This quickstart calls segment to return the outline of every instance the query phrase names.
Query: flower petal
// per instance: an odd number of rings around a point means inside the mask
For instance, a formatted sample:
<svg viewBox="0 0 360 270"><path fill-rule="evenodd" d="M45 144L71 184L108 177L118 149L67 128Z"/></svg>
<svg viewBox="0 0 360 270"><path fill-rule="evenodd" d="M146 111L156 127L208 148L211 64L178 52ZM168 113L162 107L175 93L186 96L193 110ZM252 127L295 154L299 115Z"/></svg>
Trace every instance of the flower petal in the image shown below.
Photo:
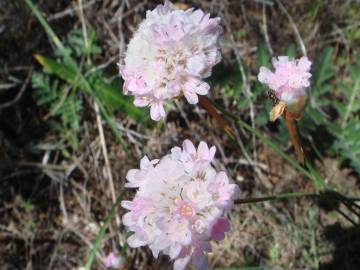
<svg viewBox="0 0 360 270"><path fill-rule="evenodd" d="M230 224L228 220L224 218L218 218L214 223L211 228L211 238L214 240L219 241L224 239L225 237L225 232L228 232L230 229Z"/></svg>
<svg viewBox="0 0 360 270"><path fill-rule="evenodd" d="M127 244L128 243L130 247L134 248L138 248L138 247L146 245L146 242L143 241L138 238L136 234L131 235L127 240Z"/></svg>
<svg viewBox="0 0 360 270"><path fill-rule="evenodd" d="M186 139L183 143L183 147L184 151L185 151L189 154L194 154L196 153L196 149L194 145L190 140Z"/></svg>
<svg viewBox="0 0 360 270"><path fill-rule="evenodd" d="M190 256L186 256L186 257L176 259L174 263L174 270L184 270L189 262L191 258Z"/></svg>

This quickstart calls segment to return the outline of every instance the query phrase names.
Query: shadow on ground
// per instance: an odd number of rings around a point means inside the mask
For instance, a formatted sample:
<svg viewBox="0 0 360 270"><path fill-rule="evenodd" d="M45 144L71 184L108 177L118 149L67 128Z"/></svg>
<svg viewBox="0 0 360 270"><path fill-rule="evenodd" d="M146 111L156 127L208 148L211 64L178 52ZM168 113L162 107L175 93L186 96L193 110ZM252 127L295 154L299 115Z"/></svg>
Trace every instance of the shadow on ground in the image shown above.
<svg viewBox="0 0 360 270"><path fill-rule="evenodd" d="M344 228L339 224L334 224L326 228L324 233L325 237L328 241L334 245L333 257L331 262L320 265L320 270L356 270L360 269L360 225L348 228Z"/></svg>

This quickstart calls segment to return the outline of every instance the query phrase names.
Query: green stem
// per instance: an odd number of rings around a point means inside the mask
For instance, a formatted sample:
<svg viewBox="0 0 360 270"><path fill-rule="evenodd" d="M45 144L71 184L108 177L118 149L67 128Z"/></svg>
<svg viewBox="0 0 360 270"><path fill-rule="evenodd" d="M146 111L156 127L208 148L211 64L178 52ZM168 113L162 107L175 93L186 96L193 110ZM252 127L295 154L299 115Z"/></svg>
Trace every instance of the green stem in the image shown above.
<svg viewBox="0 0 360 270"><path fill-rule="evenodd" d="M253 203L267 201L281 200L291 198L307 197L320 198L325 198L331 200L339 201L339 202L344 204L347 208L354 207L354 206L358 208L360 207L354 202L356 201L360 201L360 199L354 198L349 198L342 195L336 192L331 192L313 193L299 192L295 192L293 193L286 193L269 196L253 198L249 198L239 199L235 201L235 204L240 204Z"/></svg>
<svg viewBox="0 0 360 270"><path fill-rule="evenodd" d="M103 225L100 230L97 236L92 248L86 264L85 266L85 270L90 270L95 258L96 254L97 251L105 234L106 230L108 227L116 212L117 207L120 203L122 200L123 196L126 192L124 190L118 197L115 203L113 204L111 209L108 215L105 220Z"/></svg>
<svg viewBox="0 0 360 270"><path fill-rule="evenodd" d="M308 197L319 197L322 195L314 193L294 192L296 193L286 193L270 196L254 198L249 198L239 199L235 201L235 204L241 204L254 203L268 201L282 200L291 198Z"/></svg>

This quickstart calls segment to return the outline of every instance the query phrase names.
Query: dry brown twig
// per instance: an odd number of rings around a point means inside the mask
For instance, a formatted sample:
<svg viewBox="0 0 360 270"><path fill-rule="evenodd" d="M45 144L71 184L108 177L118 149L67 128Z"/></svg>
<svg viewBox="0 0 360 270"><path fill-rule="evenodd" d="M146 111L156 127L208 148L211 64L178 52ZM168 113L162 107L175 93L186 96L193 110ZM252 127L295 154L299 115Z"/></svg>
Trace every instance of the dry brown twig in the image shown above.
<svg viewBox="0 0 360 270"><path fill-rule="evenodd" d="M0 84L0 91L7 90L12 88L18 85L18 83L2 83L4 84Z"/></svg>
<svg viewBox="0 0 360 270"><path fill-rule="evenodd" d="M275 0L277 3L280 9L285 15L287 17L290 24L293 29L295 36L296 39L299 45L303 55L306 56L307 54L305 45L303 40L299 32L298 28L295 23L292 17L287 10L280 0Z"/></svg>
<svg viewBox="0 0 360 270"><path fill-rule="evenodd" d="M113 17L110 21L110 24L117 23L118 23L118 17L121 17L123 21L126 17L127 17L131 15L137 11L141 8L145 6L148 2L148 0L144 0L138 3L133 7L124 12L123 8L120 7L115 13ZM124 0L122 3L125 2Z"/></svg>
<svg viewBox="0 0 360 270"><path fill-rule="evenodd" d="M110 42L110 40L107 41L109 44L111 48L115 48L114 47L118 49L118 45L120 42L120 41L116 35L113 31L108 23L104 18L100 18L100 21L101 23L105 28L109 34L110 38L111 38L112 44ZM117 45L114 45L115 44Z"/></svg>
<svg viewBox="0 0 360 270"><path fill-rule="evenodd" d="M77 5L73 5L75 6L71 8L68 8L62 11L51 15L47 17L47 20L50 21L57 20L67 16L74 16L80 9L81 8ZM89 8L99 0L90 0L82 6L82 10L87 9Z"/></svg>
<svg viewBox="0 0 360 270"><path fill-rule="evenodd" d="M30 80L32 74L32 70L31 68L20 90L15 97L15 98L10 101L4 103L0 105L0 111L4 109L12 106L18 102L22 96L26 89Z"/></svg>
<svg viewBox="0 0 360 270"><path fill-rule="evenodd" d="M109 185L113 202L114 204L116 200L116 195L113 180L108 154L105 139L104 133L102 125L102 122L99 110L99 108L96 102L94 102L94 107L96 115L96 117L99 133L101 145L106 167L107 175L109 181ZM117 225L120 225L120 220L119 218L119 224Z"/></svg>
<svg viewBox="0 0 360 270"><path fill-rule="evenodd" d="M108 157L108 153L106 143L100 112L99 107L96 101L94 101L94 110L96 115L96 119L100 140L103 157L105 162L106 176L108 178L109 186L112 202L115 203L117 198L111 168L110 162ZM78 0L79 10L79 15L82 26L82 29L85 46L88 47L88 42L87 29L83 11L82 0ZM121 225L121 221L117 212L115 215L115 219L117 227L116 231L118 231L117 235L120 243L123 244L124 240L121 234L119 229ZM90 61L90 59L87 60Z"/></svg>
<svg viewBox="0 0 360 270"><path fill-rule="evenodd" d="M187 115L183 109L181 103L177 100L175 100L175 104L186 124L189 127L187 128L191 128L191 123L187 116ZM196 139L196 140L200 141L201 139L198 133L194 132L196 133L193 133ZM191 131L193 131L192 128Z"/></svg>
<svg viewBox="0 0 360 270"><path fill-rule="evenodd" d="M263 29L266 45L267 43L267 47L271 56L275 55L274 54L270 41L269 35L268 32L267 21L266 10L266 6L267 5L263 4L262 12L263 24Z"/></svg>
<svg viewBox="0 0 360 270"><path fill-rule="evenodd" d="M122 22L123 18L122 16L117 16L118 35L119 39L118 46L119 54L119 58L120 60L122 56L125 48L125 39L123 33L122 26L123 26ZM122 0L122 1L118 10L118 12L123 13L123 12L125 5L125 0Z"/></svg>
<svg viewBox="0 0 360 270"><path fill-rule="evenodd" d="M251 99L250 85L246 76L244 66L243 66L240 52L238 51L234 36L233 35L233 30L230 25L229 21L225 19L225 25L228 32L230 36L230 43L231 47L235 54L237 62L238 62L240 70L242 77L244 93L246 97L250 100L249 106L250 108L250 112L251 124L254 129L255 127L255 108L253 103ZM254 134L252 134L253 154L253 160L250 156L246 150L241 140L239 139L236 140L245 158L252 167L257 176L260 180L263 185L268 188L271 188L272 184L269 182L261 171L261 169L255 164L258 164L257 160L256 139ZM221 5L220 12L223 18L229 18L227 11L228 10L225 6L223 1L219 4ZM240 138L240 135L237 130L235 130L236 134L236 138Z"/></svg>
<svg viewBox="0 0 360 270"><path fill-rule="evenodd" d="M96 66L92 68L88 71L85 73L85 77L89 76L92 73L96 72L100 70L105 69L110 65L114 63L116 60L117 62L118 57L117 56L113 56L111 57L104 63Z"/></svg>

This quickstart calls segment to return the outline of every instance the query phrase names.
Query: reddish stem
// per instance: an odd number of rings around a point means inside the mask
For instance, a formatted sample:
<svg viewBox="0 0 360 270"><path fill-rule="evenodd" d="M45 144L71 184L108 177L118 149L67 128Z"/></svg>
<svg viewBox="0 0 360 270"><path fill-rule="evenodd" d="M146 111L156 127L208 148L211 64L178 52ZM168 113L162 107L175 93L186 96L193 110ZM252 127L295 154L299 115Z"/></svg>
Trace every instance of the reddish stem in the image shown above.
<svg viewBox="0 0 360 270"><path fill-rule="evenodd" d="M299 162L300 163L304 166L305 158L303 150L303 149L300 142L300 138L297 131L292 114L286 109L285 108L284 116L287 126L291 141L295 149L296 155Z"/></svg>
<svg viewBox="0 0 360 270"><path fill-rule="evenodd" d="M235 138L235 134L233 130L226 120L220 115L216 109L209 100L206 96L199 96L199 102L202 107L210 114L223 129L227 134L233 138Z"/></svg>

